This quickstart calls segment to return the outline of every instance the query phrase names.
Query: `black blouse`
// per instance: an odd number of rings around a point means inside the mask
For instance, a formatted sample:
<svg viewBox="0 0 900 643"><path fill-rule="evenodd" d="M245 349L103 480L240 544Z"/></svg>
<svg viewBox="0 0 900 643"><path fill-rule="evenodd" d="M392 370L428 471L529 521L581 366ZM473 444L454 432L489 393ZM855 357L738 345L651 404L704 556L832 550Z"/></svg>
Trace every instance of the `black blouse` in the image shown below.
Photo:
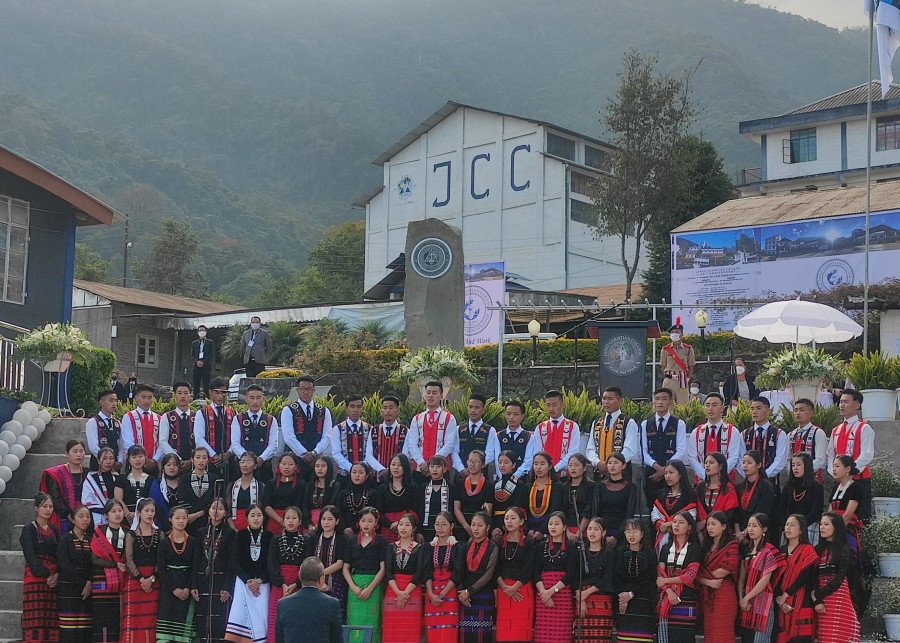
<svg viewBox="0 0 900 643"><path fill-rule="evenodd" d="M283 510L290 506L295 506L303 510L304 500L306 492L305 485L303 481L296 477L293 485L289 483L282 482L277 479L270 480L265 484L262 501L263 506L278 510Z"/></svg>
<svg viewBox="0 0 900 643"><path fill-rule="evenodd" d="M230 566L231 550L234 546L235 532L223 521L219 526L212 529L214 533L210 534L209 525L201 529L195 530L194 534L197 540L196 555L194 563L194 573L193 588L204 594L209 591L209 578L207 574L207 569L210 563L210 557L215 553L213 561L214 593L224 588L230 588L234 578L234 570Z"/></svg>
<svg viewBox="0 0 900 643"><path fill-rule="evenodd" d="M57 557L59 565L60 582L73 584L78 587L82 587L93 578L93 570L90 543L90 534L86 534L84 541L79 540L72 531L61 536L57 552Z"/></svg>
<svg viewBox="0 0 900 643"><path fill-rule="evenodd" d="M149 536L143 536L135 532L129 531L126 536L126 564L131 574L136 578L141 578L139 567L154 566L158 564L158 551L162 540L167 538L161 530L156 530ZM147 578L152 574L146 574Z"/></svg>
<svg viewBox="0 0 900 643"><path fill-rule="evenodd" d="M442 493L441 488L434 487L432 481L428 480L417 489L414 510L420 519L420 531L423 531L425 536L433 534L434 530L434 522L436 517L442 510L441 501ZM454 503L457 499L455 486L447 483L447 509L452 515L454 508ZM426 492L430 486L432 489L427 523L425 519L425 504Z"/></svg>
<svg viewBox="0 0 900 643"><path fill-rule="evenodd" d="M667 573L670 577L680 573L691 564L697 563L702 565L703 557L701 549L699 545L687 543L687 550L683 562L678 565L678 555L676 554L674 562L670 565L668 561L668 556L675 545L673 540L662 547L659 558L659 563L666 567ZM684 599L697 599L697 590L683 584L681 597Z"/></svg>
<svg viewBox="0 0 900 643"><path fill-rule="evenodd" d="M194 563L197 557L198 541L195 537L185 534L185 540L177 551L170 538L166 537L160 540L156 570L156 574L160 581L161 592L170 593L173 589L188 588L193 588L194 574Z"/></svg>
<svg viewBox="0 0 900 643"><path fill-rule="evenodd" d="M415 485L405 485L401 492L398 494L393 491L391 487L391 481L381 485L376 491L373 498L374 502L374 506L378 509L380 516L379 522L382 527L389 528L393 520L386 515L390 513L395 514L398 512L405 512L412 511L415 505L417 493Z"/></svg>
<svg viewBox="0 0 900 643"><path fill-rule="evenodd" d="M815 600L816 604L822 603L824 598L830 595L839 589L843 581L850 582L849 577L856 563L853 551L850 547L845 545L838 550L838 556L833 556L833 550L829 543L822 541L816 548L819 555L819 560L816 572L816 581L814 586ZM823 585L821 581L824 576L829 578Z"/></svg>
<svg viewBox="0 0 900 643"><path fill-rule="evenodd" d="M608 481L601 481L596 487L593 509L593 515L603 518L606 529L621 540L620 533L622 523L636 514L637 510L637 489L634 483L627 482L615 483Z"/></svg>
<svg viewBox="0 0 900 643"><path fill-rule="evenodd" d="M304 513L303 518L303 523L307 525L312 524L311 513L313 509L321 509L329 505L333 505L337 503L340 487L338 483L334 480L328 488L323 489L316 486L315 481L305 485L304 501L302 507Z"/></svg>
<svg viewBox="0 0 900 643"><path fill-rule="evenodd" d="M503 529L503 519L506 511L512 507L525 508L527 501L527 483L523 480L512 481L514 477L511 473L494 482L492 499L493 511L492 529Z"/></svg>
<svg viewBox="0 0 900 643"><path fill-rule="evenodd" d="M613 583L614 593L632 592L636 598L642 598L655 603L657 596L656 578L658 573L656 553L650 548L634 551L627 546L616 550L614 556Z"/></svg>
<svg viewBox="0 0 900 643"><path fill-rule="evenodd" d="M576 546L571 543L567 542L567 538L564 534L562 543L553 543L549 537L541 543L535 544L539 549L532 579L536 583L541 580L542 572L561 571L565 573L561 580L566 587L572 586L577 580L579 561L579 552Z"/></svg>
<svg viewBox="0 0 900 643"><path fill-rule="evenodd" d="M470 516L476 512L481 510L485 504L491 504L493 501L493 485L488 481L487 477L483 475L483 482L480 490L471 495L470 494L473 490L473 486L469 482L469 478L460 476L455 483L454 496L454 500L458 500L460 503L461 510L466 516ZM434 494L431 495L433 500Z"/></svg>
<svg viewBox="0 0 900 643"><path fill-rule="evenodd" d="M763 513L772 518L777 499L775 488L771 482L760 477L754 486L748 485L745 479L737 489L739 505L736 517L741 531L745 530L749 519L754 513ZM770 527L769 532L773 534L780 533L779 529L774 529Z"/></svg>
<svg viewBox="0 0 900 643"><path fill-rule="evenodd" d="M268 553L271 546L273 535L266 530L260 530L252 535L259 538L259 542L261 546L260 554L257 560L253 560L251 554L251 530L244 529L237 533L230 554L231 571L245 584L250 578L260 578L264 583L269 582L269 578L267 565L268 561Z"/></svg>
<svg viewBox="0 0 900 643"><path fill-rule="evenodd" d="M367 487L351 484L347 488L339 493L338 502L337 506L341 514L341 527L345 529L349 527L355 531L358 531L358 527L359 515L363 508L374 505L374 498L375 494L373 490Z"/></svg>
<svg viewBox="0 0 900 643"><path fill-rule="evenodd" d="M27 567L36 578L47 578L52 574L40 559L40 556L47 556L56 561L60 538L59 533L55 525L49 524L46 531L39 529L34 520L23 527L20 537L20 542Z"/></svg>
<svg viewBox="0 0 900 643"><path fill-rule="evenodd" d="M591 513L593 508L595 489L595 483L584 478L578 486L573 488L568 482L563 485L564 493L564 510L566 514L566 521L568 526L575 526L580 524L581 520L589 519L596 514Z"/></svg>
<svg viewBox="0 0 900 643"><path fill-rule="evenodd" d="M404 574L413 576L412 583L418 586L422 581L421 577L422 567L422 554L424 546L414 542L411 551L404 550L400 550L399 546L399 542L388 544L385 550L385 580L389 581L394 579L396 574Z"/></svg>
<svg viewBox="0 0 900 643"><path fill-rule="evenodd" d="M315 533L306 534L306 548L307 556L317 556L326 568L334 564L339 560L346 561L348 543L347 539L340 532L335 532L332 537L326 538ZM338 574L343 573L338 570Z"/></svg>
<svg viewBox="0 0 900 643"><path fill-rule="evenodd" d="M196 476L192 470L181 476L177 493L179 501L186 503L189 508L189 513L204 512L202 516L190 524L195 528L206 525L208 519L206 513L212 503L214 496L215 484L218 478L214 473L207 471L205 475L195 487ZM201 491L199 496L197 490Z"/></svg>
<svg viewBox="0 0 900 643"><path fill-rule="evenodd" d="M609 593L613 593L613 584L612 575L614 559L614 550L605 546L598 552L593 552L588 549L584 550L584 558L581 562L582 566L586 563L582 579L582 587L592 585L602 592Z"/></svg>
<svg viewBox="0 0 900 643"><path fill-rule="evenodd" d="M299 567L303 560L311 554L307 551L305 537L297 532L292 533L285 531L280 535L273 538L268 553L268 569L270 581L273 585L280 586L285 584L290 585L295 583L299 584L299 579L297 575L285 578L282 574L281 567L282 565Z"/></svg>
<svg viewBox="0 0 900 643"><path fill-rule="evenodd" d="M463 546L458 544L450 545L433 546L429 543L424 546L425 548L422 555L422 581L433 580L434 575L436 570L449 571L451 575L451 580L455 581L459 564L459 551ZM451 548L448 554L448 547Z"/></svg>
<svg viewBox="0 0 900 643"><path fill-rule="evenodd" d="M811 489L796 489L790 483L781 490L781 499L779 505L781 519L780 524L784 524L788 516L795 514L805 515L808 527L818 522L823 512L824 498L824 489L822 484L816 482Z"/></svg>
<svg viewBox="0 0 900 643"><path fill-rule="evenodd" d="M528 517L527 524L527 530L547 534L547 521L553 512L563 509L566 499L562 482L555 481L543 490L535 489L534 506L532 506L531 492L534 484L526 484L524 492L526 497L525 510ZM546 509L541 515L537 515L549 488L550 496Z"/></svg>
<svg viewBox="0 0 900 643"><path fill-rule="evenodd" d="M351 573L372 574L376 574L380 571L381 565L386 559L388 549L388 545L382 536L376 535L373 541L365 546L360 545L356 539L351 541L348 560L350 567Z"/></svg>
<svg viewBox="0 0 900 643"><path fill-rule="evenodd" d="M485 589L492 591L498 556L498 547L489 539L485 539L479 544L472 540L460 549L461 556L457 585L459 591L468 590L470 595L478 593ZM474 570L470 569L468 558L471 553L473 557L481 553L480 548L485 548L484 554Z"/></svg>
<svg viewBox="0 0 900 643"><path fill-rule="evenodd" d="M118 476L113 486L123 490L123 501L129 512L134 512L139 499L149 497L150 489L154 478L148 475L143 484L138 483L138 487L129 479L130 472Z"/></svg>
<svg viewBox="0 0 900 643"><path fill-rule="evenodd" d="M497 572L498 577L515 582L527 583L532 581L534 570L534 559L536 548L540 545L531 540L526 538L522 544L514 541L499 545Z"/></svg>

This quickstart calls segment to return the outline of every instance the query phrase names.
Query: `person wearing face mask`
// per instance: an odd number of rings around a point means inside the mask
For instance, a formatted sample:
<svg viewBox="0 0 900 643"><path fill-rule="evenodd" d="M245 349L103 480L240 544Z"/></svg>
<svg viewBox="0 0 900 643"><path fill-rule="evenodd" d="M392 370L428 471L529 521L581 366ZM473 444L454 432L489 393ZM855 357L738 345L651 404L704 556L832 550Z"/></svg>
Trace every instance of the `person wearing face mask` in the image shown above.
<svg viewBox="0 0 900 643"><path fill-rule="evenodd" d="M117 371L112 371L110 378L110 385L109 389L115 393L119 401L124 401L126 397L126 392L125 387L119 378L119 375Z"/></svg>
<svg viewBox="0 0 900 643"><path fill-rule="evenodd" d="M268 362L268 358L274 346L271 334L261 327L261 319L257 315L251 318L250 328L242 333L241 344L241 351L247 377L255 377L264 370Z"/></svg>
<svg viewBox="0 0 900 643"><path fill-rule="evenodd" d="M133 371L129 377L128 383L125 386L125 398L133 407L135 403L135 398L137 394L138 385L137 376Z"/></svg>
<svg viewBox="0 0 900 643"><path fill-rule="evenodd" d="M723 393L726 401L726 405L732 405L738 400L743 400L749 402L752 398L756 397L760 394L755 386L755 377L748 374L744 361L740 358L735 358L733 372L723 385Z"/></svg>
<svg viewBox="0 0 900 643"><path fill-rule="evenodd" d="M660 366L664 376L662 387L667 388L674 393L676 403L685 404L689 398L688 383L692 375L695 364L695 356L693 348L682 341L684 329L680 317L676 317L675 322L669 329L671 343L662 347L660 355Z"/></svg>
<svg viewBox="0 0 900 643"><path fill-rule="evenodd" d="M199 325L197 332L198 339L193 341L191 351L193 366L193 390L196 396L205 399L209 397L210 376L215 356L216 349L214 341L207 339L207 328L203 325Z"/></svg>
<svg viewBox="0 0 900 643"><path fill-rule="evenodd" d="M700 381L696 379L691 379L689 383L689 401L697 400L701 405L705 403L706 398L705 394L701 393Z"/></svg>

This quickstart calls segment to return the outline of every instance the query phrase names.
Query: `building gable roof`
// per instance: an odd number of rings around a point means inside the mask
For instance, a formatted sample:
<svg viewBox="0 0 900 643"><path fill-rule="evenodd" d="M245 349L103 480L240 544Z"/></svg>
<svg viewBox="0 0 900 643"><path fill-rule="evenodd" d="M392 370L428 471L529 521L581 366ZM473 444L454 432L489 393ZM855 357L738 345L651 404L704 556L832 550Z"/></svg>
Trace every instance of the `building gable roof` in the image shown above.
<svg viewBox="0 0 900 643"><path fill-rule="evenodd" d="M73 206L76 210L76 225L90 225L100 223L108 225L118 221L124 221L126 217L111 207L36 163L0 145L0 168L9 172L43 189Z"/></svg>
<svg viewBox="0 0 900 643"><path fill-rule="evenodd" d="M233 305L199 299L188 298L149 291L75 279L73 286L97 295L112 302L136 305L154 308L173 313L184 313L205 315L238 311L244 308Z"/></svg>

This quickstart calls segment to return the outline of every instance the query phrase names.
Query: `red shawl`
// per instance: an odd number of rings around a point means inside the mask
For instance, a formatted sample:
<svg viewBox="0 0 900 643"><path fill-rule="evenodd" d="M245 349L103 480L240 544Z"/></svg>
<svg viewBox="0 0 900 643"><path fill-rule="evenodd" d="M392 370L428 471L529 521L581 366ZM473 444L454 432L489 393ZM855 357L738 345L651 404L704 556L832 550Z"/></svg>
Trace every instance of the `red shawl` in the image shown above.
<svg viewBox="0 0 900 643"><path fill-rule="evenodd" d="M719 486L719 493L711 507L706 508L706 485L702 487L702 494L698 490L697 517L698 520L706 520L709 514L716 511L728 512L738 508L739 504L736 490L733 484L730 483L725 486Z"/></svg>
<svg viewBox="0 0 900 643"><path fill-rule="evenodd" d="M713 551L709 551L706 555L700 570L699 577L704 579L711 580L715 579L713 572L719 569L726 569L730 575L723 578L723 586L730 582L730 587L722 587L727 591L733 592L738 580L739 568L739 556L737 542L733 540ZM704 605L712 600L717 589L701 584L699 588Z"/></svg>
<svg viewBox="0 0 900 643"><path fill-rule="evenodd" d="M100 558L105 560L112 561L118 564L124 562L124 556L117 553L106 537L106 524L95 528L94 536L91 540L91 551ZM117 592L122 586L122 574L117 566L102 568L106 578L106 590L110 592Z"/></svg>
<svg viewBox="0 0 900 643"><path fill-rule="evenodd" d="M760 580L765 575L771 573L768 585L751 600L750 610L741 612L741 625L754 631L761 632L765 631L774 599L774 588L786 563L784 556L772 545L767 543L751 558L745 559L744 563L747 567L747 572L744 589L744 594L750 591Z"/></svg>
<svg viewBox="0 0 900 643"><path fill-rule="evenodd" d="M777 610L780 631L777 639L778 643L787 643L795 638L804 637L813 638L815 620L812 605L808 597L810 589L807 584L803 582L803 576L818 566L818 555L811 544L800 544L787 558L785 567L782 572L779 585L781 593L789 593L786 603L793 608L789 613L784 613L781 609Z"/></svg>
<svg viewBox="0 0 900 643"><path fill-rule="evenodd" d="M674 564L670 565L668 559L668 554L665 549L660 557L658 567L658 577L669 578L679 577L683 584L666 585L659 593L657 608L658 618L663 619L667 618L671 607L668 597L667 590L671 590L680 598L685 587L692 589L697 588L697 580L700 569L700 562L691 562L693 549L700 546L688 543L686 545L685 560L683 566L678 564L678 555ZM674 541L669 544L672 549L675 545ZM692 557L696 560L699 556Z"/></svg>
<svg viewBox="0 0 900 643"><path fill-rule="evenodd" d="M49 493L47 479L50 478L55 482L63 500L68 508L71 509L81 502L81 498L76 498L76 485L73 476L69 470L67 463L47 468L42 475L39 487L39 492ZM61 518L66 518L59 516L55 510L49 521L59 529Z"/></svg>

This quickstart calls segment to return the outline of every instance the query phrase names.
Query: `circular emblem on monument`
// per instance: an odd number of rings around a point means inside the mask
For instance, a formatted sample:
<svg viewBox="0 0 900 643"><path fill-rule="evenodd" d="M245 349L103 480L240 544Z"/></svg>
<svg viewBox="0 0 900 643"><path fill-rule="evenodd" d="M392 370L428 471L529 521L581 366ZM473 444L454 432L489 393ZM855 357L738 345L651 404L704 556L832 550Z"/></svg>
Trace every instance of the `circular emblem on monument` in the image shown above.
<svg viewBox="0 0 900 643"><path fill-rule="evenodd" d="M432 279L440 277L448 271L452 263L452 252L448 244L440 238L426 238L417 243L413 249L411 257L411 264L416 273L425 278Z"/></svg>
<svg viewBox="0 0 900 643"><path fill-rule="evenodd" d="M612 338L605 343L602 350L602 361L611 373L620 376L629 376L644 366L642 356L642 348L634 338L626 335L621 335Z"/></svg>
<svg viewBox="0 0 900 643"><path fill-rule="evenodd" d="M828 291L834 289L843 284L852 284L854 276L853 270L849 263L840 259L831 259L822 264L818 271L816 280L819 289Z"/></svg>
<svg viewBox="0 0 900 643"><path fill-rule="evenodd" d="M491 303L491 299L489 293L482 287L475 285L469 285L466 289L464 315L465 331L466 335L476 335L482 332L487 327L491 320L491 316L488 307Z"/></svg>

